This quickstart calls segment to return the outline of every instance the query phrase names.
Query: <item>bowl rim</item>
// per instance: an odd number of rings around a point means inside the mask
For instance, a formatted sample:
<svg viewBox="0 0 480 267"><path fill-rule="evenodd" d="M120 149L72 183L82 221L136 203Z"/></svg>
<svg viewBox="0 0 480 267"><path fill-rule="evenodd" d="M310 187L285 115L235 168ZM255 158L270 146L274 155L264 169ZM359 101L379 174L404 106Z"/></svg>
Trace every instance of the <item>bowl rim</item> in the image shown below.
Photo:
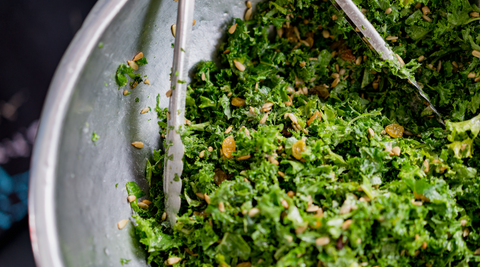
<svg viewBox="0 0 480 267"><path fill-rule="evenodd" d="M39 126L32 155L28 199L29 231L36 265L40 267L65 267L58 237L54 198L55 186L56 164L61 131L70 100L76 83L93 48L97 46L99 40L105 30L127 2L129 0L100 0L95 5L85 20L81 28L74 37L57 67L48 91L47 97L42 110Z"/></svg>

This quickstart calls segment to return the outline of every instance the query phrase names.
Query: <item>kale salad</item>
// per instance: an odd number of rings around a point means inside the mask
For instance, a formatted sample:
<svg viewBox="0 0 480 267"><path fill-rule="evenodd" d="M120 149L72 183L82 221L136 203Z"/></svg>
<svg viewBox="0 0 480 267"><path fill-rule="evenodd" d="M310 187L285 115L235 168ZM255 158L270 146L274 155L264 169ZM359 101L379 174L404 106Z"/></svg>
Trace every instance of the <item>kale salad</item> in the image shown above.
<svg viewBox="0 0 480 267"><path fill-rule="evenodd" d="M248 1L245 19L233 19L226 29L226 41L220 45L217 64L212 61L199 62L187 92L186 121L181 133L185 150L183 175L182 206L175 225L170 226L166 218L162 180L166 143L147 163L146 176L151 188L147 195L133 182L127 184L128 193L136 198L131 203L134 213L136 235L148 253L148 262L161 266L343 266L480 266L480 104L480 9L466 0L353 0L391 47L406 63L399 72L393 71L366 46L343 17L329 1L296 0L272 0L259 3L252 15L252 6ZM446 127L438 123L428 105L416 93L416 89L403 78L404 74L413 75L445 119ZM161 134L165 135L169 110L156 107ZM136 199L143 197L150 199L142 202Z"/></svg>

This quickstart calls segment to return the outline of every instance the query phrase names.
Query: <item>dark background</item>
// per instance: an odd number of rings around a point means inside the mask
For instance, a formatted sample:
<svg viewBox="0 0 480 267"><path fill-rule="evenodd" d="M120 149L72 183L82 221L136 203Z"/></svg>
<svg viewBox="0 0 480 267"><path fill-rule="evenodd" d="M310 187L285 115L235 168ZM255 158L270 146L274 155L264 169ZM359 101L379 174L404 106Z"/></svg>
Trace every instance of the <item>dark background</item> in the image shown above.
<svg viewBox="0 0 480 267"><path fill-rule="evenodd" d="M3 78L0 84L0 149L8 144L15 144L16 136L24 136L26 141L22 149L15 152L0 153L0 167L7 171L8 175L15 175L27 172L30 164L30 154L36 122L39 118L51 79L60 60L67 47L95 2L95 0L0 0L0 72ZM15 266L35 267L29 237L27 218L23 218L7 230L0 230L0 266L5 267Z"/></svg>

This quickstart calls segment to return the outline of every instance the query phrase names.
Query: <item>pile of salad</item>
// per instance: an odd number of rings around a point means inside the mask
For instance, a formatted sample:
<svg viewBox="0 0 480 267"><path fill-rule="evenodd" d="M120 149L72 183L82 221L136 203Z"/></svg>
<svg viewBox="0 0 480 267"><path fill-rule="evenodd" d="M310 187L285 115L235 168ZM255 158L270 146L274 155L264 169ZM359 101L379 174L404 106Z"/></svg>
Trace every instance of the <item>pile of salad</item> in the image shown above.
<svg viewBox="0 0 480 267"><path fill-rule="evenodd" d="M480 9L466 0L420 0L355 0L356 4L405 63L400 72L393 70L367 47L330 1L292 0L272 0L258 4L251 20L234 19L226 30L227 39L219 48L220 65L209 61L201 62L189 87L186 106L186 124L181 134L185 148L182 199L182 206L175 225L171 226L166 218L162 180L166 143L147 164L147 178L150 184L149 206L132 201L137 236L148 252L148 261L161 266L349 266L480 266L480 114ZM404 75L414 75L446 121L446 128L436 120L430 108L405 79ZM161 134L166 134L168 110L157 107ZM127 191L138 199L145 195L135 183L127 183Z"/></svg>

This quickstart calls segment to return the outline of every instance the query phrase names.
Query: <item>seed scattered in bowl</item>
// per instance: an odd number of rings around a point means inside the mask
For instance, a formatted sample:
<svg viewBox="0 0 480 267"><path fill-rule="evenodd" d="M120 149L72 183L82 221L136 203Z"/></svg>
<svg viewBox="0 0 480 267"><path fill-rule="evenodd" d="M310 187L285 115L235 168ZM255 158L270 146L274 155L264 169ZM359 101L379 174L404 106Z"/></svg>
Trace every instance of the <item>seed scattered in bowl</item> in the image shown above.
<svg viewBox="0 0 480 267"><path fill-rule="evenodd" d="M171 32L174 38L176 34L176 24L172 24L174 25L171 25Z"/></svg>
<svg viewBox="0 0 480 267"><path fill-rule="evenodd" d="M225 207L223 202L219 202L218 207L219 211L223 213L224 211L225 213Z"/></svg>
<svg viewBox="0 0 480 267"><path fill-rule="evenodd" d="M405 64L404 60L397 54L395 54L397 58L400 63L400 65L402 68Z"/></svg>
<svg viewBox="0 0 480 267"><path fill-rule="evenodd" d="M238 70L242 72L245 71L246 68L245 67L243 64L236 60L233 61L235 66Z"/></svg>
<svg viewBox="0 0 480 267"><path fill-rule="evenodd" d="M245 18L244 16L245 21L249 21L251 19L252 13L252 8L248 8L246 12L245 13Z"/></svg>
<svg viewBox="0 0 480 267"><path fill-rule="evenodd" d="M148 209L149 207L150 206L142 202L140 202L139 201L138 206L143 209Z"/></svg>
<svg viewBox="0 0 480 267"><path fill-rule="evenodd" d="M396 36L387 36L386 39L388 41L396 40L399 38Z"/></svg>
<svg viewBox="0 0 480 267"><path fill-rule="evenodd" d="M151 84L148 78L144 80L144 83L148 85L152 85Z"/></svg>
<svg viewBox="0 0 480 267"><path fill-rule="evenodd" d="M133 89L138 85L138 83L136 80L131 86L132 90Z"/></svg>
<svg viewBox="0 0 480 267"><path fill-rule="evenodd" d="M183 259L179 257L171 257L169 258L165 261L165 265L173 265L181 261Z"/></svg>
<svg viewBox="0 0 480 267"><path fill-rule="evenodd" d="M422 16L422 17L425 21L430 22L432 22L432 19L429 17L425 15Z"/></svg>
<svg viewBox="0 0 480 267"><path fill-rule="evenodd" d="M137 141L133 142L130 144L136 148L140 149L143 148L144 144L143 142L142 142Z"/></svg>
<svg viewBox="0 0 480 267"><path fill-rule="evenodd" d="M228 31L231 35L232 34L235 32L237 25L237 23L233 24L229 29Z"/></svg>
<svg viewBox="0 0 480 267"><path fill-rule="evenodd" d="M127 61L128 65L134 70L138 70L138 64L133 61L129 61L131 60Z"/></svg>
<svg viewBox="0 0 480 267"><path fill-rule="evenodd" d="M132 61L137 61L143 58L144 55L143 52L139 52L133 57Z"/></svg>
<svg viewBox="0 0 480 267"><path fill-rule="evenodd" d="M478 58L480 58L480 51L474 50L472 51L472 55Z"/></svg>
<svg viewBox="0 0 480 267"><path fill-rule="evenodd" d="M313 212L317 212L319 209L319 207L315 205L313 205L309 206L306 210L306 211L311 213Z"/></svg>
<svg viewBox="0 0 480 267"><path fill-rule="evenodd" d="M265 113L259 122L261 124L265 124L268 118L269 113L267 113L269 112Z"/></svg>
<svg viewBox="0 0 480 267"><path fill-rule="evenodd" d="M128 202L132 202L136 200L136 196L134 195L129 195L127 199L128 199Z"/></svg>
<svg viewBox="0 0 480 267"><path fill-rule="evenodd" d="M120 230L122 229L128 224L129 220L130 219L122 219L124 220L120 220L117 224L118 229Z"/></svg>
<svg viewBox="0 0 480 267"><path fill-rule="evenodd" d="M253 208L249 210L248 215L248 216L252 218L259 214L260 212L261 211L257 208Z"/></svg>
<svg viewBox="0 0 480 267"><path fill-rule="evenodd" d="M371 138L373 138L375 135L375 133L373 129L372 128L368 128L368 132Z"/></svg>
<svg viewBox="0 0 480 267"><path fill-rule="evenodd" d="M239 161L241 161L246 160L252 157L250 156L252 155L247 154L249 155L245 155L235 158Z"/></svg>
<svg viewBox="0 0 480 267"><path fill-rule="evenodd" d="M328 237L319 237L321 238L317 238L315 241L316 245L319 246L324 246L330 243L330 238Z"/></svg>
<svg viewBox="0 0 480 267"><path fill-rule="evenodd" d="M146 112L150 111L150 108L148 107L144 108L143 108L140 113L141 114L148 113Z"/></svg>
<svg viewBox="0 0 480 267"><path fill-rule="evenodd" d="M211 200L210 196L209 196L206 194L204 194L204 198L207 204L211 204Z"/></svg>
<svg viewBox="0 0 480 267"><path fill-rule="evenodd" d="M429 8L427 7L429 6L425 6L421 8L422 10L423 15L426 15L430 13L431 12Z"/></svg>

